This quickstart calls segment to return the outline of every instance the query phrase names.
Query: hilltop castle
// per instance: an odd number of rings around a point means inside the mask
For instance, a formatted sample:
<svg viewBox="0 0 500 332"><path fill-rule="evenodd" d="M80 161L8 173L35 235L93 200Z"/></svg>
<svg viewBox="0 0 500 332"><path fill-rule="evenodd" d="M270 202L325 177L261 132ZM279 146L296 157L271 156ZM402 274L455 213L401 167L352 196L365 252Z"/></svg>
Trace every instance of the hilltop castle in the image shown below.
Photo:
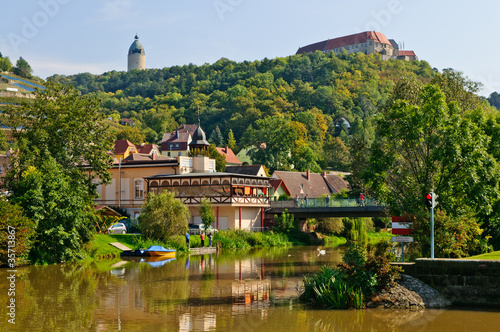
<svg viewBox="0 0 500 332"><path fill-rule="evenodd" d="M381 54L383 60L394 59L405 60L410 61L418 59L413 50L411 51L399 50L398 44L392 39L389 40L385 35L379 32L371 31L366 31L359 33L333 39L329 39L302 47L300 47L296 54L299 54L320 51L327 53L334 52L336 55L345 50L349 53L355 53L360 52L366 54L372 54L377 53Z"/></svg>
<svg viewBox="0 0 500 332"><path fill-rule="evenodd" d="M134 69L138 69L142 70L145 69L145 51L142 45L138 40L139 38L136 33L134 42L131 45L128 52L128 71L130 71Z"/></svg>

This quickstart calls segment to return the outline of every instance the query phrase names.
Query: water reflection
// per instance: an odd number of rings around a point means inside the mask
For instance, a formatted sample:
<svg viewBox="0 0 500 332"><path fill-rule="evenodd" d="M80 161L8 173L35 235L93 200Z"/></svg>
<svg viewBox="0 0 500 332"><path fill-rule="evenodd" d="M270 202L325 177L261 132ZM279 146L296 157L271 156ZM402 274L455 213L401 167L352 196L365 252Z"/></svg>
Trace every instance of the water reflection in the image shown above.
<svg viewBox="0 0 500 332"><path fill-rule="evenodd" d="M446 310L409 311L371 310L327 311L306 309L296 301L303 274L317 270L324 264L334 264L341 259L340 252L328 248L324 255L318 255L316 248L293 248L227 252L222 255L181 256L171 261L142 261L138 259L107 261L89 265L70 265L42 266L19 269L16 285L16 325L12 326L5 318L0 323L0 331L237 331L451 331L496 331L500 316L498 312ZM0 292L7 295L8 287L6 270L0 270ZM1 317L6 317L6 305L0 308Z"/></svg>

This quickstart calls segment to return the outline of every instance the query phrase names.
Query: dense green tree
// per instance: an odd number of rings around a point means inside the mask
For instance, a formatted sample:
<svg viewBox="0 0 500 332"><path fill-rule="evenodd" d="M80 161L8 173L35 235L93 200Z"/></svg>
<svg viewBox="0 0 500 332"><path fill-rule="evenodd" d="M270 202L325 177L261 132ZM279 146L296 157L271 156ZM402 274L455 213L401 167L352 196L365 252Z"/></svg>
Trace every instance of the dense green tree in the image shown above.
<svg viewBox="0 0 500 332"><path fill-rule="evenodd" d="M20 179L24 171L30 166L39 167L50 155L78 183L89 189L89 195L95 195L95 188L98 183L93 182L94 178L106 182L111 179L108 170L111 159L109 152L113 144L112 135L104 121L104 116L99 111L98 106L99 102L94 96L80 96L79 91L71 87L67 87L48 81L45 86L45 90L35 92L35 100L23 100L20 106L5 107L0 115L0 121L12 129L12 134L18 143L19 153L14 156L11 169L7 177L8 183L12 183ZM91 172L82 172L82 165L91 168Z"/></svg>
<svg viewBox="0 0 500 332"><path fill-rule="evenodd" d="M299 137L296 128L291 125L290 121L281 116L273 116L255 121L255 129L251 125L244 136L244 145L251 148L248 153L251 157L254 164L262 164L269 168L272 172L275 170L288 170L292 164L292 152L295 142Z"/></svg>
<svg viewBox="0 0 500 332"><path fill-rule="evenodd" d="M81 258L83 245L91 239L93 206L93 198L97 197L96 186L102 182L108 182L110 178L108 170L110 160L109 151L112 145L111 134L103 123L103 115L99 113L97 99L87 96L80 96L78 90L47 82L45 90L35 92L35 99L22 101L20 106L5 107L1 116L1 121L9 126L17 143L18 151L11 160L11 167L6 178L6 185L11 194L11 200L24 208L25 214L36 223L37 235L36 244L31 257L35 262L58 262Z"/></svg>
<svg viewBox="0 0 500 332"><path fill-rule="evenodd" d="M46 156L38 167L30 166L24 171L19 181L9 184L13 194L10 199L14 203L22 207L25 215L35 223L36 236L30 254L30 260L34 263L54 263L70 261L83 258L83 244L91 241L93 228L92 217L94 212L92 198L88 195L86 187L74 186L72 178L52 156Z"/></svg>
<svg viewBox="0 0 500 332"><path fill-rule="evenodd" d="M212 204L209 199L205 198L204 198L201 203L199 207L199 212L202 219L202 222L204 226L205 234L206 234L209 227L214 225L215 220L215 216L214 212L212 208Z"/></svg>
<svg viewBox="0 0 500 332"><path fill-rule="evenodd" d="M378 122L378 133L384 139L374 146L368 172L364 174L365 183L377 193L379 197L387 201L395 212L417 212L422 209L422 196L432 188L440 197L440 207L451 213L466 213L470 208L478 212L491 213L493 199L498 195L498 163L488 152L489 138L478 124L481 111L469 111L461 109L456 102L446 103L445 96L436 85L427 85L420 92L418 105L413 105L404 100L397 100L391 108L381 116Z"/></svg>
<svg viewBox="0 0 500 332"><path fill-rule="evenodd" d="M0 129L0 151L6 151L9 147L9 143L8 145L6 134L4 130Z"/></svg>
<svg viewBox="0 0 500 332"><path fill-rule="evenodd" d="M125 126L117 133L116 138L118 140L127 140L134 144L141 144L145 142L146 136L145 134L141 132L138 128L128 127L130 126Z"/></svg>
<svg viewBox="0 0 500 332"><path fill-rule="evenodd" d="M499 93L495 91L494 93L493 91L487 99L491 106L493 106L498 109L500 109L500 95Z"/></svg>
<svg viewBox="0 0 500 332"><path fill-rule="evenodd" d="M153 239L162 241L166 241L170 237L174 235L181 235L187 232L190 218L189 208L183 203L175 198L174 193L164 191L156 196L154 193L149 193L147 200L143 205L141 214L139 217L139 225L143 236L148 239Z"/></svg>
<svg viewBox="0 0 500 332"><path fill-rule="evenodd" d="M217 148L218 147L224 147L225 145L224 137L223 136L220 130L218 124L215 129L212 132L209 138L209 142L215 144Z"/></svg>
<svg viewBox="0 0 500 332"><path fill-rule="evenodd" d="M15 74L25 78L30 78L33 76L31 75L33 71L31 67L26 60L21 57L17 60L16 64L16 68L15 66L14 71Z"/></svg>
<svg viewBox="0 0 500 332"><path fill-rule="evenodd" d="M236 140L233 133L232 129L230 129L229 132L228 137L228 141L227 139L228 144L227 144L230 149L236 154L238 152L237 149L237 145Z"/></svg>
<svg viewBox="0 0 500 332"><path fill-rule="evenodd" d="M33 244L33 238L35 234L35 224L31 219L25 216L21 207L8 201L4 196L0 196L0 265L6 265L11 267L29 264L28 256ZM12 258L12 262L8 260Z"/></svg>
<svg viewBox="0 0 500 332"><path fill-rule="evenodd" d="M0 55L0 71L5 71L9 72L12 71L12 67L13 67L11 62L9 58L10 57L1 57Z"/></svg>

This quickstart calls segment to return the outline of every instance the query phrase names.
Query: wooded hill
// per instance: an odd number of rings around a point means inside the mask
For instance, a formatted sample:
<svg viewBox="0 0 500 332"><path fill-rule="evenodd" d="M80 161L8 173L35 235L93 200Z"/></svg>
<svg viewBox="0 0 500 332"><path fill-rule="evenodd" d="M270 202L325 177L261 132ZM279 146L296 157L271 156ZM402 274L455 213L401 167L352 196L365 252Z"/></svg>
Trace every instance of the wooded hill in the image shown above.
<svg viewBox="0 0 500 332"><path fill-rule="evenodd" d="M425 61L381 61L380 55L349 54L345 52L339 55L317 52L259 61L236 62L223 58L213 64L176 66L168 68L126 72L111 71L98 76L87 73L70 76L55 75L51 79L64 84L72 84L84 94L94 93L102 99L102 111L117 122L122 118L132 119L137 130L145 136L135 135L128 129L129 137L136 143L142 139L148 142L157 142L165 132L171 131L183 123L197 123L199 109L201 125L211 140L219 146L226 145L230 129L234 134L238 148L266 145L266 150L256 149L251 151L254 162L266 164L271 169L290 169L291 165L297 170L332 168L338 170L349 170L350 136L363 135L369 141L374 141L375 137L372 120L377 111L387 100L397 80L413 75L426 84L438 73ZM342 116L349 121L351 128L347 128Z"/></svg>

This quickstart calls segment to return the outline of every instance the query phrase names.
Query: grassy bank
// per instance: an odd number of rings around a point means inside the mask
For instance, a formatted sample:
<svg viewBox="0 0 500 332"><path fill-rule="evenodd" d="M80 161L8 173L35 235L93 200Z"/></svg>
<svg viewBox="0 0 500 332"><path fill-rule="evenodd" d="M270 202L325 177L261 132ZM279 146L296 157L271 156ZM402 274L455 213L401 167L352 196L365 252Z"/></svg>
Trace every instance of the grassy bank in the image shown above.
<svg viewBox="0 0 500 332"><path fill-rule="evenodd" d="M286 233L282 233L270 231L264 232L255 232L240 230L222 230L215 233L212 245L215 246L217 242L222 249L244 249L264 247L286 247L293 246L322 245L332 247L346 244L346 238L335 236L326 236L320 235L316 237L310 234L293 230ZM118 257L121 251L108 243L117 242L122 244L133 250L147 248L153 245L161 245L161 246L175 249L182 254L188 252L184 236L175 236L166 242L147 240L143 239L140 235L132 234L125 234L121 235L117 234L98 234L91 243L87 246L87 251L90 258L107 258ZM390 240L392 234L385 232L369 232L367 235L369 243L378 243L383 239ZM192 248L201 247L201 240L199 235L190 235L190 244ZM205 239L205 246L208 246L208 239Z"/></svg>
<svg viewBox="0 0 500 332"><path fill-rule="evenodd" d="M490 260L500 260L500 251L494 251L494 252L473 256L464 259L471 259Z"/></svg>

